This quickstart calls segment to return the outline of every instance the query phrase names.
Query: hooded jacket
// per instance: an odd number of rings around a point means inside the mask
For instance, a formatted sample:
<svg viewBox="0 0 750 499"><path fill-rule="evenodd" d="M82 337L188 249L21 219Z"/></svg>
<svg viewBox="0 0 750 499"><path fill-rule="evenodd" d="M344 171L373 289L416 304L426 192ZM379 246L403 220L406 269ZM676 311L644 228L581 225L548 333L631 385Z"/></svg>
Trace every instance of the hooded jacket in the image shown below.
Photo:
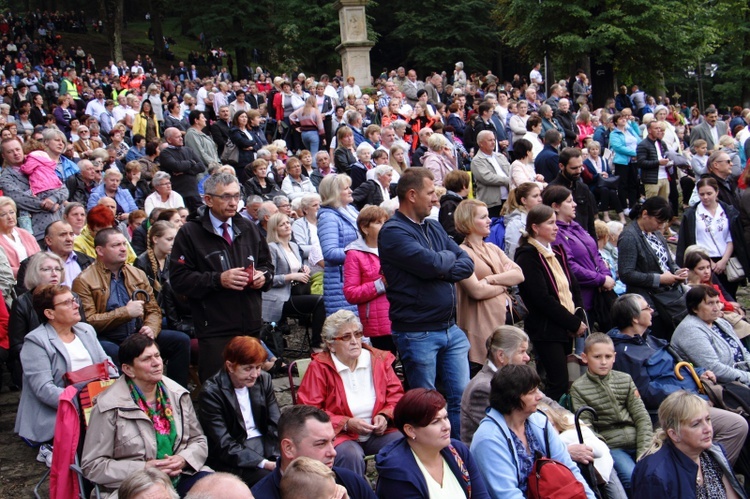
<svg viewBox="0 0 750 499"><path fill-rule="evenodd" d="M358 306L359 316L365 336L371 337L391 335L391 322L389 316L389 303L385 295L386 287L381 274L380 261L377 248L369 248L361 237L346 246L346 257L344 265L344 295L347 301Z"/></svg>

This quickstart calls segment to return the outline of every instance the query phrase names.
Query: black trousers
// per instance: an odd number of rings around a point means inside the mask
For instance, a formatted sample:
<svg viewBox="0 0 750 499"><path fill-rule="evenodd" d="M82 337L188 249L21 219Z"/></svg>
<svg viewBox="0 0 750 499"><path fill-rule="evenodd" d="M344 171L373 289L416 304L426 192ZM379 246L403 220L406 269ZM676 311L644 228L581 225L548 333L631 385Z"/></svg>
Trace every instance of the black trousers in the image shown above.
<svg viewBox="0 0 750 499"><path fill-rule="evenodd" d="M620 164L615 164L615 174L620 177L620 181L618 191L619 200L622 208L628 207L632 209L637 203L639 198L639 182L638 171L635 164L632 163L624 165Z"/></svg>
<svg viewBox="0 0 750 499"><path fill-rule="evenodd" d="M572 339L564 342L534 342L534 348L537 354L539 362L544 368L546 372L545 395L556 401L560 399L563 394L567 393L569 381L567 366L567 355L572 352Z"/></svg>

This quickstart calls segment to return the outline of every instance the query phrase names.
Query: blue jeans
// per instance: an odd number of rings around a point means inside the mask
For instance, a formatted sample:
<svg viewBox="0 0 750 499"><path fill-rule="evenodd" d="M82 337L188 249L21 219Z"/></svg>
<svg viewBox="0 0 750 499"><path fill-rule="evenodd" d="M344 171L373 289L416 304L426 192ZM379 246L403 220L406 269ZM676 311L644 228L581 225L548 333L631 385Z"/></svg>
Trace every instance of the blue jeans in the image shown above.
<svg viewBox="0 0 750 499"><path fill-rule="evenodd" d="M183 332L163 329L156 338L156 342L165 361L167 361L167 369L170 379L187 388L189 374L190 352L190 339L188 335ZM110 357L120 370L119 351L119 344L103 339L98 340L106 354Z"/></svg>
<svg viewBox="0 0 750 499"><path fill-rule="evenodd" d="M468 353L470 345L465 333L458 326L454 325L446 330L414 332L393 332L392 336L397 348L404 368L404 372L410 388L422 388L435 389L436 376L439 376L447 403L447 409L451 427L451 437L460 439L460 409L462 394L469 381L469 372Z"/></svg>
<svg viewBox="0 0 750 499"><path fill-rule="evenodd" d="M629 449L618 448L609 450L614 461L614 467L625 491L630 495L632 482L632 477L635 466L636 450L634 449Z"/></svg>
<svg viewBox="0 0 750 499"><path fill-rule="evenodd" d="M313 165L316 166L315 157L319 149L319 136L318 131L301 131L301 137L303 145L312 155L313 161Z"/></svg>

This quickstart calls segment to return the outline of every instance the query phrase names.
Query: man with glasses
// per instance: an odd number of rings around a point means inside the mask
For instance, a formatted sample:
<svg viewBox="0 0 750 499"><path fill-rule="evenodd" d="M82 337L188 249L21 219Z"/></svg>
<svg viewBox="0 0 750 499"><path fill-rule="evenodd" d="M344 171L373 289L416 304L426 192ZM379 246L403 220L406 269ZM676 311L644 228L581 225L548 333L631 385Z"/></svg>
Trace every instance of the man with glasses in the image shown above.
<svg viewBox="0 0 750 499"><path fill-rule="evenodd" d="M64 263L65 279L60 283L71 287L74 280L79 275L95 261L83 252L74 251L74 244L75 234L70 224L64 221L55 221L46 228L44 240L47 250L55 254L61 258ZM26 271L30 258L21 261L17 276L17 283L16 291L19 296L25 291L24 282Z"/></svg>
<svg viewBox="0 0 750 499"><path fill-rule="evenodd" d="M709 157L707 164L708 172L700 177L703 178L714 178L717 182L719 186L719 192L718 196L719 200L741 211L741 205L737 187L737 182L732 176L732 163L728 154L723 151L714 151ZM693 193L690 199L691 206L699 201L698 189L694 189Z"/></svg>
<svg viewBox="0 0 750 499"><path fill-rule="evenodd" d="M175 293L187 296L192 308L196 334L200 348L199 375L202 382L214 374L223 366L222 355L224 347L236 335L249 335L258 337L262 326L262 292L271 288L274 270L268 245L257 226L237 213L241 193L237 177L226 173L217 173L208 178L204 185L204 207L179 230L172 250L170 264L170 281Z"/></svg>
<svg viewBox="0 0 750 499"><path fill-rule="evenodd" d="M179 129L171 127L166 129L164 135L168 146L160 153L160 169L170 174L172 178L172 188L182 196L189 211L193 214L203 203L198 191L198 175L206 171L206 165L203 160L193 149L184 146L183 137Z"/></svg>
<svg viewBox="0 0 750 499"><path fill-rule="evenodd" d="M163 356L167 361L169 378L187 388L190 351L190 338L183 332L162 329L162 314L146 275L143 271L126 263L128 256L128 243L123 234L113 227L99 230L93 240L97 257L95 263L86 269L74 280L72 289L80 298L86 321L96 330L99 341L105 351L119 367L119 345L128 337L134 334L144 334L155 339ZM134 296L136 290L144 292Z"/></svg>

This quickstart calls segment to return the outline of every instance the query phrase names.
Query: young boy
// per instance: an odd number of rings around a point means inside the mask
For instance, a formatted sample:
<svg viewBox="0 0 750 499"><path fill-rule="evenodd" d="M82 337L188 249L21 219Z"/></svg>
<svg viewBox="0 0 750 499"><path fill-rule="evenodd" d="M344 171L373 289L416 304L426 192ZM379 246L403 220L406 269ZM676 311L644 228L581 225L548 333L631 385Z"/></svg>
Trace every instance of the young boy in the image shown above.
<svg viewBox="0 0 750 499"><path fill-rule="evenodd" d="M707 171L707 163L708 159L707 150L707 141L702 139L696 139L693 143L694 156L693 154L691 161L691 166L697 178L708 172Z"/></svg>
<svg viewBox="0 0 750 499"><path fill-rule="evenodd" d="M571 395L574 410L585 405L594 408L599 416L597 421L586 420L606 442L610 449L618 476L624 488L629 494L631 487L631 479L636 459L650 446L652 435L652 422L630 375L619 371L612 371L616 355L613 343L610 337L602 333L593 333L585 340L583 357L588 366L588 372L572 384ZM584 420L589 415L584 413Z"/></svg>

